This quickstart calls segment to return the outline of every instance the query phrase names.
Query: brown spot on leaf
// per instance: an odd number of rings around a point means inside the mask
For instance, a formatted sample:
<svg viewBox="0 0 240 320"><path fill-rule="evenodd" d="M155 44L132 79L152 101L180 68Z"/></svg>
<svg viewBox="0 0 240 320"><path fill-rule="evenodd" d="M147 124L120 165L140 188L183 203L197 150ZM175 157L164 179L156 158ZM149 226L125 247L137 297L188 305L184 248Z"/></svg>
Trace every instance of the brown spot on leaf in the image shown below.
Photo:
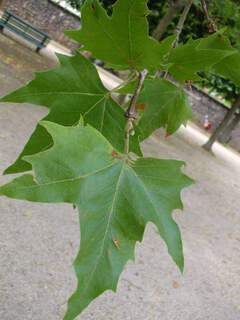
<svg viewBox="0 0 240 320"><path fill-rule="evenodd" d="M117 157L119 156L117 152L114 150L113 150L111 154L112 156L116 158Z"/></svg>
<svg viewBox="0 0 240 320"><path fill-rule="evenodd" d="M144 110L145 108L145 104L144 103L140 103L136 105L136 108L139 110Z"/></svg>
<svg viewBox="0 0 240 320"><path fill-rule="evenodd" d="M115 247L116 245L117 249L120 249L120 241L117 239L115 239L113 240Z"/></svg>

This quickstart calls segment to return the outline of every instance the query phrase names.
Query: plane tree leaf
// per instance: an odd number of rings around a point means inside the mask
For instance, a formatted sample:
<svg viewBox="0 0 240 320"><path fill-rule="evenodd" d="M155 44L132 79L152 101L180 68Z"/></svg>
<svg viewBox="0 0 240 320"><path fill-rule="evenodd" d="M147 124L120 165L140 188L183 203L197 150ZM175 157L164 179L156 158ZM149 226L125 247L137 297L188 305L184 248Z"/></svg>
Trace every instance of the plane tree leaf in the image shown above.
<svg viewBox="0 0 240 320"><path fill-rule="evenodd" d="M236 52L235 54L228 56L219 63L218 63L212 67L210 71L221 76L230 80L237 86L240 87L240 53Z"/></svg>
<svg viewBox="0 0 240 320"><path fill-rule="evenodd" d="M158 78L153 79L155 80L148 80L145 82L143 90L139 99L139 103L144 105L144 111L142 116L138 124L138 127L141 133L140 139L142 140L146 138L155 130L161 127L165 127L167 134L173 134L182 124L186 124L187 121L191 118L192 114L191 108L189 104L187 96L183 89L168 81L164 79Z"/></svg>
<svg viewBox="0 0 240 320"><path fill-rule="evenodd" d="M82 116L86 122L90 124L101 132L113 145L118 150L122 153L124 146L124 131L126 120L122 109L111 97L108 91L103 85L93 64L80 54L73 57L58 55L60 66L55 69L46 72L36 73L36 78L26 86L19 89L2 98L0 102L11 102L22 103L27 102L36 105L41 105L49 108L49 114L44 118L46 120L69 126L76 124ZM23 172L31 169L31 165L22 159L24 156L33 154L43 150L53 143L51 137L44 128L38 125L15 163L6 170L5 174ZM131 140L131 150L137 154L141 154L137 135Z"/></svg>
<svg viewBox="0 0 240 320"><path fill-rule="evenodd" d="M234 49L231 45L230 40L223 36L216 37L218 36L213 37L213 36L208 39L209 40L206 39L205 43L201 43L201 48L216 48L222 50L231 50L232 54L228 55L223 59L219 62L218 60L210 69L210 72L212 72L230 80L237 86L240 86L240 54L238 50Z"/></svg>
<svg viewBox="0 0 240 320"><path fill-rule="evenodd" d="M185 125L192 116L192 112L187 95L181 87L163 78L155 78L153 79L148 79L144 82L144 86L138 100L137 108L142 109L137 127L140 135L138 140L142 141L152 134L157 128L165 127L167 134L173 134L182 124ZM136 81L132 81L118 90L119 93L132 94L136 85Z"/></svg>
<svg viewBox="0 0 240 320"><path fill-rule="evenodd" d="M110 143L95 129L89 126L78 125L74 127L65 127L51 122L41 122L53 139L53 146L45 151L25 158L33 168L34 175L25 174L17 178L0 188L0 194L16 199L25 199L31 201L51 203L72 203L79 208L81 232L81 247L74 264L78 281L77 289L68 302L68 310L63 320L72 320L95 298L108 289L115 291L119 277L127 261L134 258L134 249L136 242L142 240L144 229L147 223L151 222L155 224L173 259L182 271L184 265L181 236L177 225L171 215L173 210L182 208L180 193L183 188L191 184L191 180L180 171L184 163L180 161L145 158L141 158L135 161L130 161L120 154L116 156Z"/></svg>
<svg viewBox="0 0 240 320"><path fill-rule="evenodd" d="M187 80L193 80L195 81L200 79L196 72L203 71L207 71L214 65L220 62L225 58L234 54L236 50L232 48L230 44L228 39L221 34L217 33L205 38L195 40L191 40L186 44L181 44L171 51L168 58L168 62L169 66L168 70L176 80L183 82Z"/></svg>
<svg viewBox="0 0 240 320"><path fill-rule="evenodd" d="M116 69L134 69L141 70L145 69L152 70L156 70L161 65L162 59L172 44L168 42L159 43L149 36L148 24L146 16L148 15L149 11L147 7L147 0L119 0L113 7L113 11L112 16L109 16L101 5L98 0L86 1L82 9L82 17L81 22L82 26L80 30L70 30L65 32L68 36L83 45L83 49L92 52L93 56L106 62Z"/></svg>

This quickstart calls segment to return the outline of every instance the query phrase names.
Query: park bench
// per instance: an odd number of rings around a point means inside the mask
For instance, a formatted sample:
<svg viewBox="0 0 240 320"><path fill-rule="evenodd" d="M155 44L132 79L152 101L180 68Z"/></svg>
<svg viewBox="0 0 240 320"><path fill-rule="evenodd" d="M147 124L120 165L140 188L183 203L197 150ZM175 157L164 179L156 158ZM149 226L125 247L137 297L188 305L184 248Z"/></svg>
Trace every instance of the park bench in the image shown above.
<svg viewBox="0 0 240 320"><path fill-rule="evenodd" d="M38 51L46 46L50 39L48 35L45 33L35 28L31 25L10 12L6 10L0 18L0 30L2 30L5 28L18 35L36 46L36 50L38 53Z"/></svg>

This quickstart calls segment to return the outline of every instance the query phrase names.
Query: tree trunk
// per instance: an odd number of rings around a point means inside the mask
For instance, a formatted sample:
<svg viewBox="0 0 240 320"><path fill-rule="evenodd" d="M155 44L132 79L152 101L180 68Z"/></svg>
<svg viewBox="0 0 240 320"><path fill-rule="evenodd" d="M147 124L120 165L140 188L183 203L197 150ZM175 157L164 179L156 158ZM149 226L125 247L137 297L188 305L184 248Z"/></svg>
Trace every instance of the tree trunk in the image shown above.
<svg viewBox="0 0 240 320"><path fill-rule="evenodd" d="M222 133L219 138L219 142L224 143L222 144L228 143L231 139L231 134L232 132L236 127L240 121L240 114L237 114L225 129Z"/></svg>
<svg viewBox="0 0 240 320"><path fill-rule="evenodd" d="M220 136L229 124L231 122L232 118L240 106L240 95L235 102L230 110L229 110L220 124L213 133L212 135L206 144L203 145L203 148L208 151L210 151L215 141L219 139Z"/></svg>
<svg viewBox="0 0 240 320"><path fill-rule="evenodd" d="M185 3L185 1L181 0L174 0L170 1L169 2L169 6L168 10L164 16L160 21L156 28L153 32L152 36L157 40L159 41L160 40L167 29L167 28L172 21L173 19L183 7Z"/></svg>

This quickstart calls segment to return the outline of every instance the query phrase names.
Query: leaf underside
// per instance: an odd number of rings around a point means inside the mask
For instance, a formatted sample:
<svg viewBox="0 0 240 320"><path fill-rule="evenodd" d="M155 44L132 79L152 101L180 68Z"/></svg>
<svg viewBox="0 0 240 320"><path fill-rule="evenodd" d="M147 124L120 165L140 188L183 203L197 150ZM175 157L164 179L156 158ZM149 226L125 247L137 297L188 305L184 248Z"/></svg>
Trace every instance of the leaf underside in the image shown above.
<svg viewBox="0 0 240 320"><path fill-rule="evenodd" d="M122 109L111 97L107 89L103 86L96 69L93 64L80 54L73 57L58 55L60 66L55 69L46 72L36 73L36 78L27 85L2 98L0 102L9 102L22 103L27 102L32 104L46 106L49 110L49 114L43 119L66 126L71 126L77 124L81 115L86 122L90 124L101 132L113 145L116 150L123 152L124 146L124 132L126 120ZM23 150L14 164L5 171L6 175L31 170L31 165L22 159L24 156L34 154L47 148L53 143L51 137L44 128L38 125ZM137 130L135 136L131 138L130 150L141 156Z"/></svg>
<svg viewBox="0 0 240 320"><path fill-rule="evenodd" d="M60 66L47 72L37 73L36 78L26 86L17 90L2 98L0 102L11 102L20 103L27 102L32 104L46 106L49 110L49 114L43 119L66 126L71 126L77 124L81 115L85 122L90 124L100 131L113 145L117 151L123 152L124 146L124 133L126 120L124 115L124 111L111 97L109 93L102 83L94 65L78 53L75 57L70 57L59 55ZM182 89L166 80L158 78L146 81L139 102L146 104L146 109L138 125L135 129L135 134L130 141L130 150L140 156L141 154L139 143L148 137L155 130L162 126L166 127L167 133L172 134L191 117L191 113L186 96ZM42 126L38 125L21 153L13 165L5 170L5 174L17 173L31 170L31 164L22 159L27 155L34 154L47 149L52 145L52 138Z"/></svg>
<svg viewBox="0 0 240 320"><path fill-rule="evenodd" d="M106 290L116 290L118 279L127 261L134 258L134 250L136 242L142 240L145 227L148 222L152 222L157 226L159 233L164 241L171 256L182 271L184 263L181 238L179 230L171 215L174 209L182 209L182 203L180 197L181 190L192 183L191 179L184 175L180 170L184 163L180 161L143 158L128 163L121 155L117 158L112 155L113 147L97 130L89 126L85 127L80 124L75 127L65 127L49 122L41 123L52 137L53 145L50 149L32 156L28 156L24 159L32 165L34 175L25 174L0 188L0 194L17 199L24 199L35 202L60 203L64 202L74 204L79 208L81 231L81 247L74 264L78 282L77 289L68 302L68 310L63 320L72 320L95 298Z"/></svg>

